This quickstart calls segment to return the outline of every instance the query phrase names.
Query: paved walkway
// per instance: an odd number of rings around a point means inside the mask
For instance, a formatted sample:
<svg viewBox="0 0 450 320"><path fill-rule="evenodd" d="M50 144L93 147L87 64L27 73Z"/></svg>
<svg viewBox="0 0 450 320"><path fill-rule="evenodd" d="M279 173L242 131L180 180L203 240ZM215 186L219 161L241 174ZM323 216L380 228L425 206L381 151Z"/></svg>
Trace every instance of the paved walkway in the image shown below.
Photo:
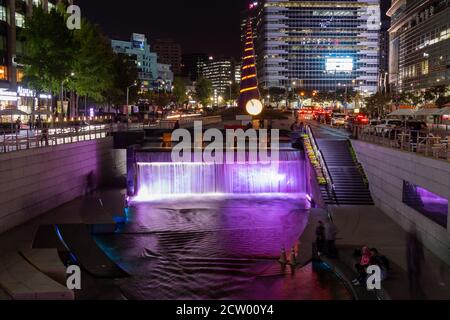
<svg viewBox="0 0 450 320"><path fill-rule="evenodd" d="M376 248L392 262L395 273L390 281L384 284L391 298L401 300L415 298L409 294L406 258L406 245L407 233L386 215L374 206L330 206L330 211L339 230L337 245L349 258L352 251L365 245ZM428 250L424 248L424 257L423 272L420 281L425 299L450 299L450 267ZM321 209L312 209L310 221L300 241L301 262L305 262L312 258L312 244L315 240L315 229L319 220L326 221L327 213Z"/></svg>
<svg viewBox="0 0 450 320"><path fill-rule="evenodd" d="M71 202L53 210L24 224L5 233L0 235L0 255L4 255L14 252L31 249L35 235L40 225L51 224L77 224L81 223L90 224L112 224L114 216L122 216L123 214L125 191L112 189L99 191L98 196L102 201L103 208L97 200L87 200L83 198L79 198Z"/></svg>

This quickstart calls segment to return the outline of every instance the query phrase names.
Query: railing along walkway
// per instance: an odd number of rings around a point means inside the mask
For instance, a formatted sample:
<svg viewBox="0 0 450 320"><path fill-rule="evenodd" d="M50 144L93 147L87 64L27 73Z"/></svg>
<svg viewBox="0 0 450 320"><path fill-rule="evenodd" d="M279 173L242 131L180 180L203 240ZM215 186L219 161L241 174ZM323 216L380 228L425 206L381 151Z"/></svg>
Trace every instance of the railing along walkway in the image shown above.
<svg viewBox="0 0 450 320"><path fill-rule="evenodd" d="M41 130L32 131L32 130L21 131L14 134L9 134L3 133L0 137L0 153L5 153L31 149L32 148L42 148L59 145L106 138L110 133L110 126L92 126L88 128L79 128L73 127L67 128L49 129L47 133Z"/></svg>
<svg viewBox="0 0 450 320"><path fill-rule="evenodd" d="M438 135L427 130L418 131L403 129L378 129L370 127L359 127L357 137L359 140L372 143L386 147L418 154L424 156L442 160L450 161L450 154L449 141L450 135L446 136L442 134Z"/></svg>

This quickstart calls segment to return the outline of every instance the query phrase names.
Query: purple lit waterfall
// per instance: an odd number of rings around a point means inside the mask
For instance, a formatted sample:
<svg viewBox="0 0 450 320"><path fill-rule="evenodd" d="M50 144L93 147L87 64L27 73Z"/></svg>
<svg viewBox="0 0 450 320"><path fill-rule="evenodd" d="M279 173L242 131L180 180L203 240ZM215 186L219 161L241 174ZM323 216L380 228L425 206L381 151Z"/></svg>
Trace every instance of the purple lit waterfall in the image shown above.
<svg viewBox="0 0 450 320"><path fill-rule="evenodd" d="M291 193L304 194L306 189L305 166L299 151L282 151L278 162L270 163L248 163L242 164L236 163L214 164L189 162L183 163L171 163L169 153L152 153L140 154L137 163L137 195L136 200L149 200L164 197L194 195L248 194L270 194Z"/></svg>

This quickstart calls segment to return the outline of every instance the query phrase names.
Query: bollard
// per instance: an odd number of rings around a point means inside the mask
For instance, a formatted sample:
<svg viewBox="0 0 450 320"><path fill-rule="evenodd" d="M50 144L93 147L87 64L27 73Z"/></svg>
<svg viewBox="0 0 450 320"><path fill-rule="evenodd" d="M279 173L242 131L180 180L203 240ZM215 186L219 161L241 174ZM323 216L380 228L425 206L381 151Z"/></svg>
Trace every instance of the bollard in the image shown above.
<svg viewBox="0 0 450 320"><path fill-rule="evenodd" d="M281 254L279 261L279 263L283 264L284 265L288 264L287 263L287 256L285 248L283 248Z"/></svg>

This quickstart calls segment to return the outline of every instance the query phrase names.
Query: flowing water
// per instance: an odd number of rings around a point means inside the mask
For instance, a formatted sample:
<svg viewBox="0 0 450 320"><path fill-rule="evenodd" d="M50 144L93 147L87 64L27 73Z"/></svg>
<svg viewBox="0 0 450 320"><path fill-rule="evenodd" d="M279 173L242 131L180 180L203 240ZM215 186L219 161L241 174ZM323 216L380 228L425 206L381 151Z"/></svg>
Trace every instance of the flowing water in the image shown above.
<svg viewBox="0 0 450 320"><path fill-rule="evenodd" d="M137 174L136 188L137 192L137 200L145 200L159 199L164 196L181 195L200 195L211 194L218 195L282 193L306 193L305 164L302 153L295 150L283 150L279 152L278 160L265 163L261 161L240 163L235 159L229 162L221 163L183 162L172 162L171 154L166 152L144 152L136 154ZM246 154L247 161L250 155Z"/></svg>
<svg viewBox="0 0 450 320"><path fill-rule="evenodd" d="M304 199L304 194L287 194L197 197L191 196L168 200L134 203L130 211L128 224L116 235L97 237L97 241L112 259L131 274L130 278L122 280L119 284L121 293L128 299L262 299L287 300L308 299L350 299L350 294L333 274L323 271L315 272L311 265L293 272L290 267L283 269L277 262L281 249L295 246L307 223L309 206Z"/></svg>

